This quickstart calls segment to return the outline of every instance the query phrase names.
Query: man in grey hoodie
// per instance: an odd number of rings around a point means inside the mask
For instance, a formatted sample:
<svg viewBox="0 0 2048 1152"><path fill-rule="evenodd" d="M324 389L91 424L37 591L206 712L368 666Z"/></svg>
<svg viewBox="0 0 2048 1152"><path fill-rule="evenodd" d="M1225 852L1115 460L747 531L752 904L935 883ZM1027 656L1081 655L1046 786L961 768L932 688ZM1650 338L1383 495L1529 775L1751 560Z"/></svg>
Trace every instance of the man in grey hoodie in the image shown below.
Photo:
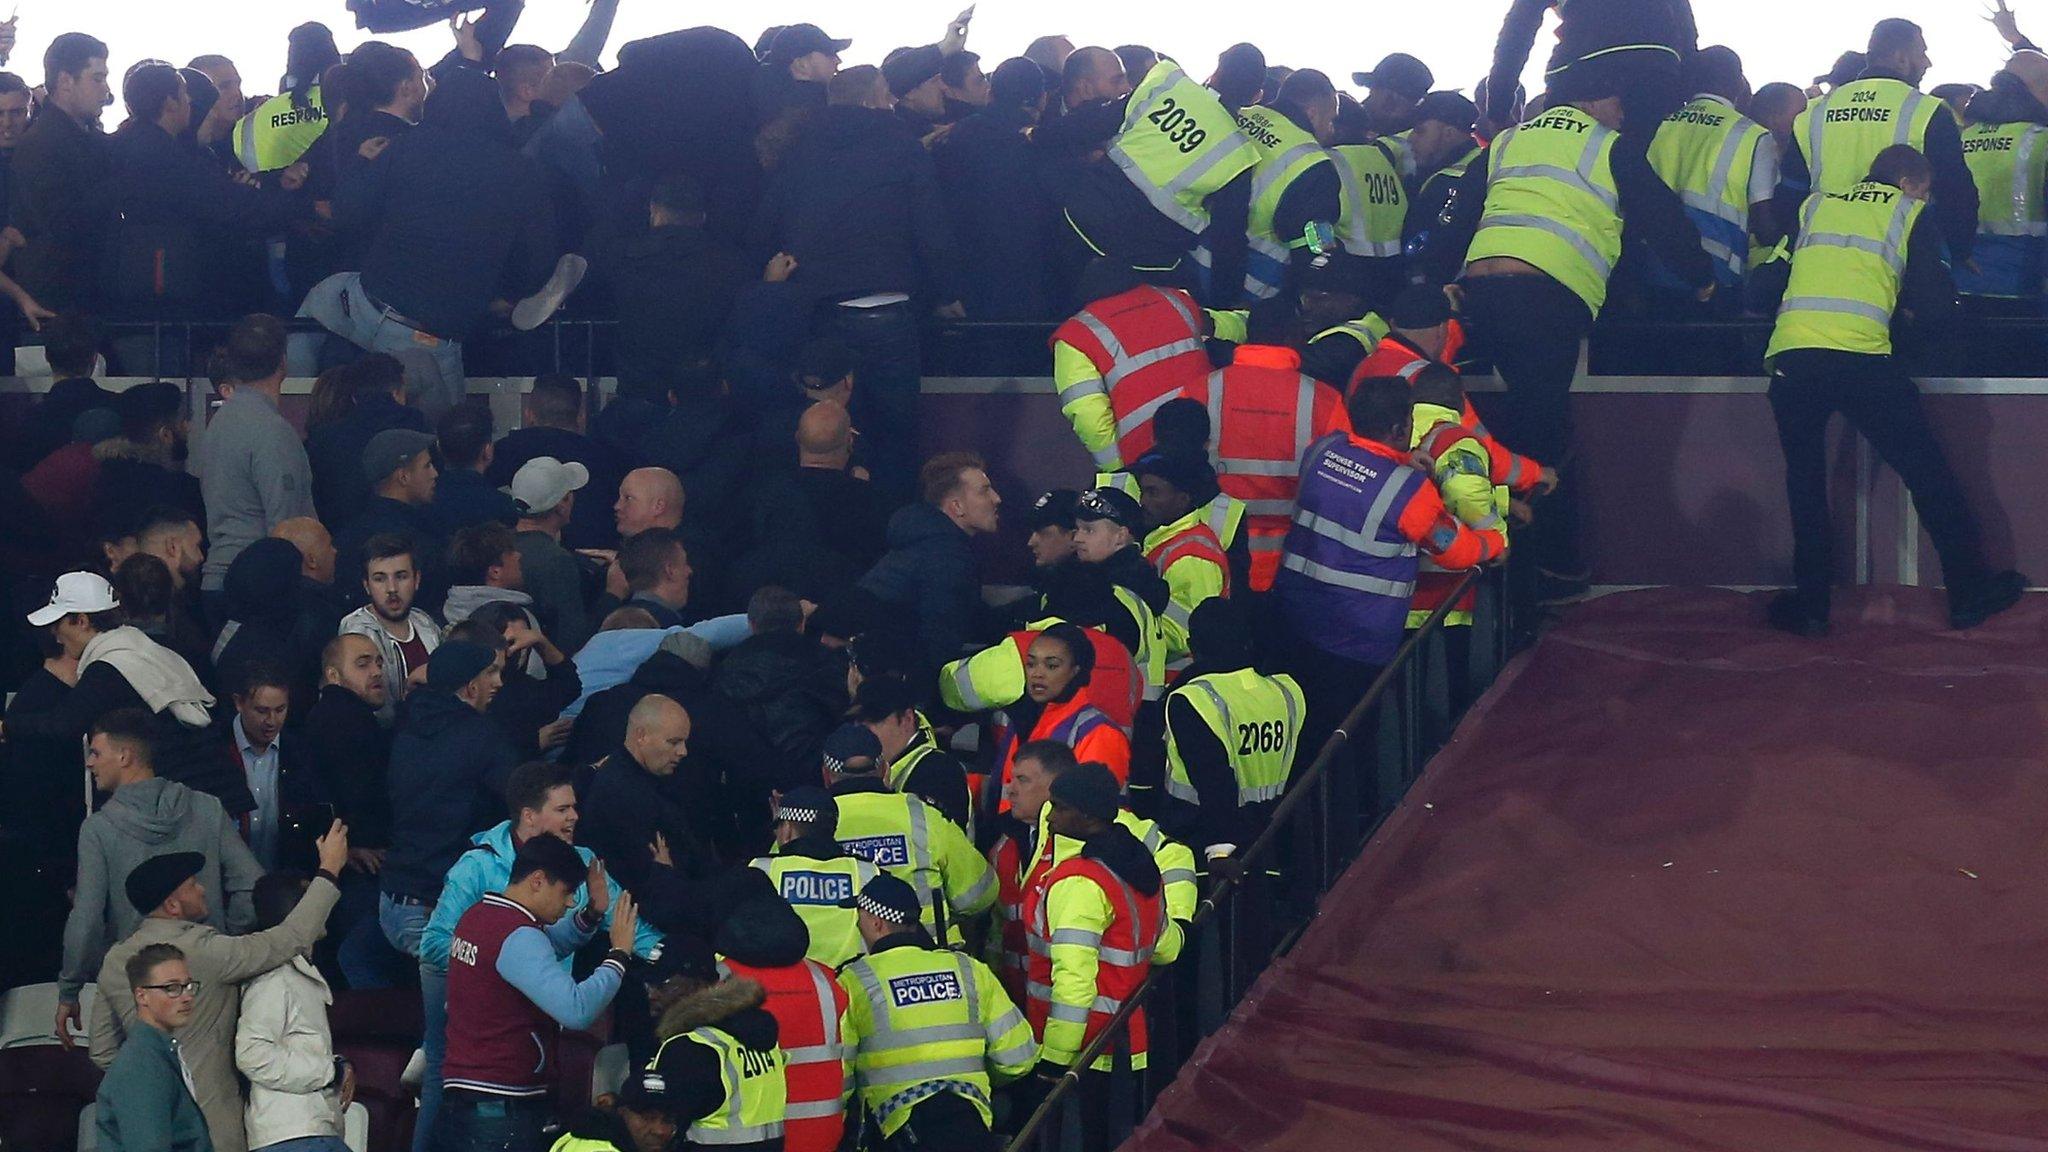
<svg viewBox="0 0 2048 1152"><path fill-rule="evenodd" d="M97 788L113 794L106 804L86 820L80 831L74 903L65 927L56 1032L68 1048L72 1043L69 1029L82 1023L79 1002L80 988L95 979L110 943L126 938L138 925L142 916L121 895L130 872L146 859L171 852L197 852L205 857L200 882L225 898L211 909L206 923L231 932L245 931L255 922L251 893L262 871L216 797L156 777L152 764L152 729L148 714L139 709L121 709L103 715L92 727L85 761Z"/></svg>

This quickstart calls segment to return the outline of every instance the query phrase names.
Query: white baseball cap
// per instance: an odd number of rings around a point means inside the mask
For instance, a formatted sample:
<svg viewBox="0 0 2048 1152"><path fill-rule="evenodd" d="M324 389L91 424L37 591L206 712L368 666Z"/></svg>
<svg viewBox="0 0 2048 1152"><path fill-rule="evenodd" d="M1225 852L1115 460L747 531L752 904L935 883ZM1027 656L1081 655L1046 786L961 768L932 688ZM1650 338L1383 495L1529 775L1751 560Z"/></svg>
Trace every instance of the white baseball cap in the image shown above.
<svg viewBox="0 0 2048 1152"><path fill-rule="evenodd" d="M543 456L531 459L519 468L510 485L502 490L521 505L522 511L529 516L543 514L557 507L570 492L581 490L589 482L589 471L584 465Z"/></svg>
<svg viewBox="0 0 2048 1152"><path fill-rule="evenodd" d="M79 571L63 574L56 580L48 605L29 614L26 619L31 626L45 627L73 613L97 613L118 607L120 602L112 587L105 578L90 572Z"/></svg>

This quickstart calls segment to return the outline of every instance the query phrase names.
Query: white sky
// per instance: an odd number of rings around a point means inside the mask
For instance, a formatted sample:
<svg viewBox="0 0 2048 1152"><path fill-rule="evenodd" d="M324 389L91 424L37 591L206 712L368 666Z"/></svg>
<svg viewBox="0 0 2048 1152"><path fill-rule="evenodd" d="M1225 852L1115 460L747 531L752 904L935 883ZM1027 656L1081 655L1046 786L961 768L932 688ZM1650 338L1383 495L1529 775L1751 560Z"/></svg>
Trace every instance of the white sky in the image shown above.
<svg viewBox="0 0 2048 1152"><path fill-rule="evenodd" d="M1408 51L1431 63L1441 87L1469 88L1484 73L1507 0L1263 0L1252 3L1188 0L1169 5L1089 0L982 0L969 42L991 67L1042 33L1066 33L1078 44L1148 43L1204 75L1222 47L1247 38L1263 46L1271 62L1324 69L1344 87L1351 72L1369 69L1386 51ZM339 0L0 0L19 13L19 43L8 67L38 84L41 53L51 37L66 30L88 31L109 42L116 76L133 61L153 56L181 64L200 53L223 52L238 62L249 93L273 92L283 65L286 31L297 22L326 21L344 51L364 38ZM1984 0L1693 0L1704 43L1727 43L1743 54L1752 83L1810 80L1844 50L1861 47L1871 22L1886 15L1912 18L1927 28L1934 68L1927 82L1985 81L2004 59L2004 46L1982 18ZM624 0L610 46L675 28L712 22L750 41L766 26L808 20L855 42L846 63L876 63L894 46L935 41L964 0L753 0L747 4L704 6L681 0ZM513 40L561 49L586 11L582 0L530 0ZM450 46L445 29L433 28L392 38L431 62ZM2048 0L2011 0L2023 26L2048 43ZM1536 91L1552 39L1540 36L1528 80ZM1243 17L1258 12L1256 29Z"/></svg>

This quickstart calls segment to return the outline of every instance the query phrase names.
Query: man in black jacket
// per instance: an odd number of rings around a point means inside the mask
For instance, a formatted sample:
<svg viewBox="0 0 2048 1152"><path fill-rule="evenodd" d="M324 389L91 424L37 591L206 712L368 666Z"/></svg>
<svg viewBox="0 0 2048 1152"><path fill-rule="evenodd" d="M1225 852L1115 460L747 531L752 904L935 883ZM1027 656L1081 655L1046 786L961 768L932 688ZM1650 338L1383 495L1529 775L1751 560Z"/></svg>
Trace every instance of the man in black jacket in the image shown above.
<svg viewBox="0 0 2048 1152"><path fill-rule="evenodd" d="M933 669L960 656L963 646L972 638L981 603L979 570L971 544L971 536L996 532L1001 499L988 478L984 462L975 454L955 452L935 456L925 464L920 476L921 502L898 509L888 524L889 550L861 580L859 587L887 604L915 615L923 655Z"/></svg>
<svg viewBox="0 0 2048 1152"><path fill-rule="evenodd" d="M623 744L595 764L581 807L579 841L602 857L610 874L638 897L650 922L666 931L691 928L680 917L690 903L676 898L677 885L706 878L716 866L711 844L717 838L717 814L726 811L716 774L694 773L696 779L680 780L677 770L686 765L692 718L680 704L660 694L649 694L632 708ZM678 793L688 792L687 806Z"/></svg>
<svg viewBox="0 0 2048 1152"><path fill-rule="evenodd" d="M337 960L351 988L388 987L403 978L409 966L399 962L376 930L378 875L389 847L391 816L387 779L391 740L376 718L388 698L382 657L375 643L361 634L344 634L331 639L322 655L323 682L318 699L306 715L301 739L309 751L311 766L336 816L350 827L350 867L342 876L342 896L330 925L330 936L339 939Z"/></svg>
<svg viewBox="0 0 2048 1152"><path fill-rule="evenodd" d="M814 781L826 736L835 728L847 705L843 669L827 660L823 646L803 631L803 609L793 594L772 585L756 592L747 606L751 636L724 656L714 675L714 686L729 706L737 706L772 745L772 755L749 765L739 766L740 775L728 782L733 809L751 818L765 819L770 794Z"/></svg>
<svg viewBox="0 0 2048 1152"><path fill-rule="evenodd" d="M990 82L992 95L987 107L962 119L934 149L933 160L962 258L965 311L981 321L1044 321L1056 318L1048 257L1056 217L1052 200L1037 179L1037 161L1027 133L1039 122L1048 96L1043 72L1036 64L1021 57L999 64Z"/></svg>
<svg viewBox="0 0 2048 1152"><path fill-rule="evenodd" d="M587 485L579 490L568 524L562 531L562 542L568 548L597 548L614 546L618 539L612 509L621 483L637 462L610 443L585 433L586 416L582 383L574 376L555 374L536 377L524 405L522 425L494 443L493 458L485 473L487 480L501 487L510 485L521 467L538 456L583 465L590 475Z"/></svg>
<svg viewBox="0 0 2048 1152"><path fill-rule="evenodd" d="M358 461L372 493L354 519L334 537L337 554L352 563L362 561L368 541L379 535L397 535L411 540L421 576L420 605L437 610L446 589L445 541L428 512L439 477L430 453L436 442L432 434L405 428L390 428L372 435Z"/></svg>
<svg viewBox="0 0 2048 1152"><path fill-rule="evenodd" d="M295 195L304 171L288 169L277 186L266 188L232 179L209 155L184 145L179 138L190 124L193 108L184 77L169 64L144 64L128 71L121 90L130 118L110 137L112 206L116 216L109 245L108 306L148 318L211 318L255 310L266 300L261 243L310 215L310 202Z"/></svg>
<svg viewBox="0 0 2048 1152"><path fill-rule="evenodd" d="M742 287L760 278L759 269L734 245L707 230L706 200L699 184L678 175L659 183L648 197L648 230L624 237L611 257L598 262L609 266L617 318L618 379L621 390L658 397L674 387L676 374L685 366L715 357L717 341Z"/></svg>
<svg viewBox="0 0 2048 1152"><path fill-rule="evenodd" d="M10 220L27 241L14 258L13 275L43 306L60 312L91 307L97 299L98 273L110 162L106 140L97 123L102 109L111 103L106 44L84 33L66 33L54 39L44 56L46 100L13 155Z"/></svg>
<svg viewBox="0 0 2048 1152"><path fill-rule="evenodd" d="M321 299L309 298L305 309L330 330L369 350L391 352L407 364L410 395L431 418L460 401L463 394L461 343L486 320L505 285L523 298L552 283L556 303L579 274L557 267L561 282L550 281L550 267L556 267L555 221L540 168L512 147L511 128L494 83L478 69L452 68L429 99L421 126L390 145L383 157L340 181L333 203L335 227L371 237L361 272Z"/></svg>
<svg viewBox="0 0 2048 1152"><path fill-rule="evenodd" d="M830 105L808 122L769 185L755 227L755 243L761 258L784 252L796 262L791 282L820 307L819 323L837 331L854 352L861 388L854 405L854 417L873 447L879 488L900 500L911 496L920 368L916 295L937 303L940 316L963 316L956 254L932 164L917 138L891 112L887 84L877 69L861 67L839 73L830 83Z"/></svg>

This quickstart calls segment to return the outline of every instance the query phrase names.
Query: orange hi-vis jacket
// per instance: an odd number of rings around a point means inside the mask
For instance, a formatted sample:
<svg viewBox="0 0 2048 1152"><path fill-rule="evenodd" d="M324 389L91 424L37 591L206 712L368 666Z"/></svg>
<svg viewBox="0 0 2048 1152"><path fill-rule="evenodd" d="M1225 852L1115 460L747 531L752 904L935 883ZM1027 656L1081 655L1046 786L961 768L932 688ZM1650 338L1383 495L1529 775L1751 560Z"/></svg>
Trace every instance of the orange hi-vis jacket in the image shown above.
<svg viewBox="0 0 2048 1152"><path fill-rule="evenodd" d="M1005 745L1000 778L1001 785L1005 790L1011 779L1018 750L1026 743L1041 740L1053 740L1073 748L1077 761L1101 763L1108 767L1121 788L1128 786L1131 752L1128 733L1103 711L1093 705L1085 689L1066 701L1047 704L1029 733L1019 733L1012 727ZM1008 811L1009 803L1006 795L997 806L998 811Z"/></svg>
<svg viewBox="0 0 2048 1152"><path fill-rule="evenodd" d="M1222 492L1246 503L1245 527L1250 555L1250 583L1255 592L1269 590L1279 567L1283 545L1293 515L1301 462L1310 444L1332 432L1352 430L1343 402L1336 390L1300 372L1300 353L1288 348L1246 344L1238 347L1231 366L1211 373L1199 392L1211 418L1211 456Z"/></svg>
<svg viewBox="0 0 2048 1152"><path fill-rule="evenodd" d="M1041 1042L1041 1059L1065 1065L1093 1042L1148 974L1166 922L1162 891L1142 895L1099 860L1081 854L1057 864L1026 896L1027 952L1026 1015ZM1130 1018L1129 1034L1131 1067L1144 1068L1148 1050L1148 1031L1143 1008ZM1064 906L1091 902L1107 903L1109 920L1077 921ZM1077 986L1075 976L1092 977L1093 988ZM1100 891L1099 901L1089 901L1088 886Z"/></svg>
<svg viewBox="0 0 2048 1152"><path fill-rule="evenodd" d="M1461 423L1486 448L1493 470L1490 480L1518 494L1528 493L1538 483L1543 465L1533 459L1515 454L1492 436L1480 419L1468 395L1463 406ZM1396 336L1387 336L1356 368L1347 386L1347 399L1363 379L1379 376L1398 376L1413 382L1414 377L1434 361ZM1453 339L1447 343L1445 351L1446 363L1455 356L1455 348L1462 343L1462 329L1453 321Z"/></svg>
<svg viewBox="0 0 2048 1152"><path fill-rule="evenodd" d="M1152 447L1152 416L1158 409L1206 376L1211 366L1205 346L1206 320L1201 306L1186 291L1145 285L1092 302L1058 328L1052 337L1056 360L1063 359L1058 346L1072 347L1093 368L1092 374L1073 361L1073 369L1055 373L1061 407L1101 472L1117 472L1135 461Z"/></svg>
<svg viewBox="0 0 2048 1152"><path fill-rule="evenodd" d="M727 958L720 962L725 973L761 983L768 996L763 1008L777 1020L779 1046L786 1055L787 1108L783 1140L786 1152L835 1152L845 1131L845 1103L853 1089L852 1050L843 1039L848 996L830 968L809 959L782 968L752 967Z"/></svg>

